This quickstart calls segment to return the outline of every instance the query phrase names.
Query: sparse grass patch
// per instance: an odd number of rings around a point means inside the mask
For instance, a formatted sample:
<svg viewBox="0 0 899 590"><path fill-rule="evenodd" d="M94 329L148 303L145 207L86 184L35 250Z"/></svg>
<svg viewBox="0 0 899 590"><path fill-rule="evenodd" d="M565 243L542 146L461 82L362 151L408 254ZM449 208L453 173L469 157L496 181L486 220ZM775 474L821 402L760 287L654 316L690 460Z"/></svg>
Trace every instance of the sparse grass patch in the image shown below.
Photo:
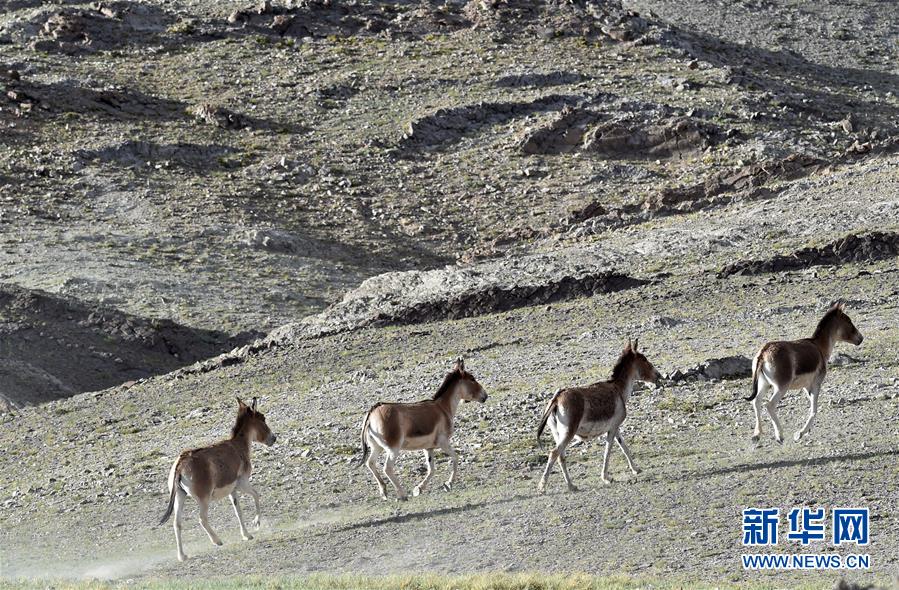
<svg viewBox="0 0 899 590"><path fill-rule="evenodd" d="M357 590L623 590L653 589L660 590L689 588L696 589L772 589L784 586L776 583L701 583L684 580L659 580L626 576L600 577L583 574L548 574L528 573L512 574L492 573L460 576L424 575L413 574L382 576L332 575L318 575L306 577L256 577L215 579L199 581L149 580L124 585L98 581L49 583L45 581L0 582L0 588L47 588L82 590L103 590L120 587L165 590L212 588L224 590L236 589ZM790 586L799 589L820 588L820 584L809 583Z"/></svg>

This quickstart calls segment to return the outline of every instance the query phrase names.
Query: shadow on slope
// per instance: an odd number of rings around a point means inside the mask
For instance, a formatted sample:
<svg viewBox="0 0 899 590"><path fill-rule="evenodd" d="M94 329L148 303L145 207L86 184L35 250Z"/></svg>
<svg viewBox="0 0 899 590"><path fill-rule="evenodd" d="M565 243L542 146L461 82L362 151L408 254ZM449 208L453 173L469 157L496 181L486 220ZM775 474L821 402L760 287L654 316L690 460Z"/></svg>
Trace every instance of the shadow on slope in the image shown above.
<svg viewBox="0 0 899 590"><path fill-rule="evenodd" d="M244 333L234 336L222 332L196 329L165 320L140 318L98 305L6 284L0 284L0 355L5 361L0 367L0 403L15 407L41 403L87 391L93 391L175 370L179 367L222 353L258 337L258 333Z"/></svg>

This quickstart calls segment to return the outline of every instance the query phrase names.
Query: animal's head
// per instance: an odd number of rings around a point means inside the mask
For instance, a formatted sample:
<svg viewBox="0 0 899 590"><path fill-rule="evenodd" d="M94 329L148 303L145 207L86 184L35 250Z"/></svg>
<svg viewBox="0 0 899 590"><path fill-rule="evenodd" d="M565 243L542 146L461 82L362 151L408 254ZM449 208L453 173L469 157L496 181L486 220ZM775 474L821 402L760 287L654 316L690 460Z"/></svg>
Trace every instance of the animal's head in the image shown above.
<svg viewBox="0 0 899 590"><path fill-rule="evenodd" d="M482 403L486 401L488 397L484 389L477 381L472 374L466 371L463 358L459 357L456 361L452 371L456 373L458 378L457 385L459 389L462 401L477 401Z"/></svg>
<svg viewBox="0 0 899 590"><path fill-rule="evenodd" d="M629 356L634 367L636 380L657 384L661 375L642 353L638 351L638 337L632 341L629 339L622 354L622 358L626 360Z"/></svg>
<svg viewBox="0 0 899 590"><path fill-rule="evenodd" d="M839 302L832 306L828 313L831 317L833 335L837 340L851 343L855 345L860 345L864 338L854 325L852 321L845 312L845 303Z"/></svg>
<svg viewBox="0 0 899 590"><path fill-rule="evenodd" d="M253 440L271 446L276 442L276 436L267 425L264 415L257 410L257 398L253 397L251 405L245 404L239 397L237 400L239 405L237 419L234 427L232 430L232 436L236 436L237 432L245 432L251 441Z"/></svg>

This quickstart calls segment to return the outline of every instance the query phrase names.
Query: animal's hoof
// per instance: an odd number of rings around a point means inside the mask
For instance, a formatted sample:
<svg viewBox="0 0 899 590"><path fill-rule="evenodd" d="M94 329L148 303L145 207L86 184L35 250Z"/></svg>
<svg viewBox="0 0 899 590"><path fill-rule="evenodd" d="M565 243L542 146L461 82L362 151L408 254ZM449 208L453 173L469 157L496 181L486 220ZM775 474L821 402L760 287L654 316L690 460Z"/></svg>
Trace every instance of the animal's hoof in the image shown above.
<svg viewBox="0 0 899 590"><path fill-rule="evenodd" d="M419 487L421 486L415 486L417 487L413 488L412 494L415 498L416 497L422 494L422 489Z"/></svg>
<svg viewBox="0 0 899 590"><path fill-rule="evenodd" d="M183 562L189 559L187 555L185 554L179 554L178 556L178 560L179 562Z"/></svg>
<svg viewBox="0 0 899 590"><path fill-rule="evenodd" d="M253 538L253 536L249 534L245 535L242 535L243 540L248 541L252 540Z"/></svg>
<svg viewBox="0 0 899 590"><path fill-rule="evenodd" d="M757 433L752 435L750 440L754 443L758 443L760 439L760 433Z"/></svg>
<svg viewBox="0 0 899 590"><path fill-rule="evenodd" d="M782 445L784 442L784 438L781 436L777 437L775 437L775 439L777 443Z"/></svg>
<svg viewBox="0 0 899 590"><path fill-rule="evenodd" d="M213 541L215 545L220 546L224 545L222 544L224 543L220 540L217 540Z"/></svg>
<svg viewBox="0 0 899 590"><path fill-rule="evenodd" d="M397 499L398 502L404 502L408 500L408 496L404 495L400 496L398 496Z"/></svg>
<svg viewBox="0 0 899 590"><path fill-rule="evenodd" d="M568 486L568 491L573 493L574 492L578 492L579 490L580 489L575 486L576 485L570 484Z"/></svg>
<svg viewBox="0 0 899 590"><path fill-rule="evenodd" d="M797 431L794 435L793 438L795 442L799 442L801 439L803 435L801 431Z"/></svg>
<svg viewBox="0 0 899 590"><path fill-rule="evenodd" d="M613 480L612 478L601 477L602 481L607 484L611 484Z"/></svg>
<svg viewBox="0 0 899 590"><path fill-rule="evenodd" d="M640 474L642 471L643 470L639 468L636 468L632 469L633 474L636 475Z"/></svg>
<svg viewBox="0 0 899 590"><path fill-rule="evenodd" d="M442 485L443 489L448 492L451 491L452 486L453 485L448 482L447 482Z"/></svg>

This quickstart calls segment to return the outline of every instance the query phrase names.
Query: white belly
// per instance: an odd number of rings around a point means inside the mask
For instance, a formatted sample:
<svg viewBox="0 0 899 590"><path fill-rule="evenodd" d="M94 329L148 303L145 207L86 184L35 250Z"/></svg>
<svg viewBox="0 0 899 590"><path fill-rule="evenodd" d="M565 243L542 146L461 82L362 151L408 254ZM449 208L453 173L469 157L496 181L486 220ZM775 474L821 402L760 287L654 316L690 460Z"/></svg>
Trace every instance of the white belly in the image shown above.
<svg viewBox="0 0 899 590"><path fill-rule="evenodd" d="M420 450L436 448L437 447L434 435L428 435L424 436L407 438L403 440L402 450Z"/></svg>
<svg viewBox="0 0 899 590"><path fill-rule="evenodd" d="M231 494L235 487L236 482L227 486L219 488L214 488L212 492L212 500L219 500L226 497Z"/></svg>
<svg viewBox="0 0 899 590"><path fill-rule="evenodd" d="M592 422L583 420L578 428L577 437L584 439L595 438L607 433L611 425L611 421L604 421Z"/></svg>

